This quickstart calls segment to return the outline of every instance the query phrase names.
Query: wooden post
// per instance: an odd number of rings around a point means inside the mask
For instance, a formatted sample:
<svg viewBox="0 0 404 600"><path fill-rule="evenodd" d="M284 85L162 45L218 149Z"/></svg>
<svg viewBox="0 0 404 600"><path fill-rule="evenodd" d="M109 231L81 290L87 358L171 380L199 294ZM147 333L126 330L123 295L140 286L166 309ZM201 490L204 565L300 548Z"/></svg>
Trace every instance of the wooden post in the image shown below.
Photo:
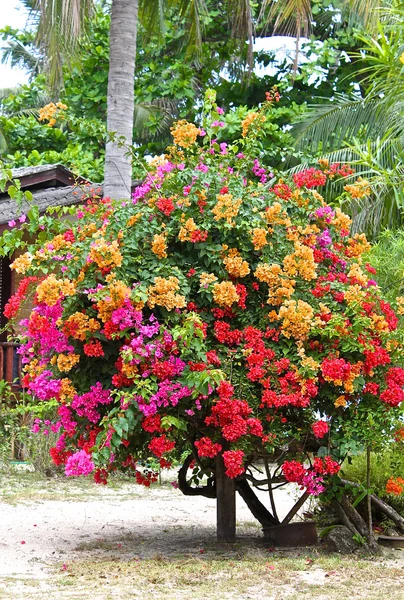
<svg viewBox="0 0 404 600"><path fill-rule="evenodd" d="M216 461L216 480L217 502L217 540L220 542L226 542L230 543L235 542L236 534L236 497L235 482L225 475L225 469L222 456L218 454Z"/></svg>

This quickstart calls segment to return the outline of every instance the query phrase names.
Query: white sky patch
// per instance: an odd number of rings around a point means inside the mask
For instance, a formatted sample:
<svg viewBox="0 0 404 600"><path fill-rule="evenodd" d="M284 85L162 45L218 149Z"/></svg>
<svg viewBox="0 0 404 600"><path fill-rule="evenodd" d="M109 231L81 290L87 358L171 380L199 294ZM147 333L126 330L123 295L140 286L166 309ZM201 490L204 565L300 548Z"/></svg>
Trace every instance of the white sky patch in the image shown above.
<svg viewBox="0 0 404 600"><path fill-rule="evenodd" d="M1 29L8 25L14 28L22 29L26 25L28 14L23 5L17 0L0 0L0 29ZM28 82L28 75L24 70L13 68L8 64L4 64L0 63L0 88L7 88ZM4 42L0 42L3 47Z"/></svg>

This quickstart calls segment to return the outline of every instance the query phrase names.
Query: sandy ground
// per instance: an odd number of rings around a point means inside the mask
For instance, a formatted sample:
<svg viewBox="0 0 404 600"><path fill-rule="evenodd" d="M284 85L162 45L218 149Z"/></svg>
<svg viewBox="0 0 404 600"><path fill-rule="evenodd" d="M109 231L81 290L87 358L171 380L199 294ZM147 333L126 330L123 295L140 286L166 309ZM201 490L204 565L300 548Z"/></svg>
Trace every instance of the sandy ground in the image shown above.
<svg viewBox="0 0 404 600"><path fill-rule="evenodd" d="M135 558L153 557L160 554L166 556L180 553L197 554L208 544L215 541L215 529L216 509L215 501L200 497L186 497L180 492L166 485L149 489L134 484L112 489L96 485L88 497L83 493L72 499L71 493L66 500L43 500L25 498L17 505L0 502L0 577L48 577L48 566L75 560L81 556ZM262 536L261 530L242 500L237 498L237 533L241 538ZM294 502L293 497L285 492L277 492L280 517L287 514Z"/></svg>

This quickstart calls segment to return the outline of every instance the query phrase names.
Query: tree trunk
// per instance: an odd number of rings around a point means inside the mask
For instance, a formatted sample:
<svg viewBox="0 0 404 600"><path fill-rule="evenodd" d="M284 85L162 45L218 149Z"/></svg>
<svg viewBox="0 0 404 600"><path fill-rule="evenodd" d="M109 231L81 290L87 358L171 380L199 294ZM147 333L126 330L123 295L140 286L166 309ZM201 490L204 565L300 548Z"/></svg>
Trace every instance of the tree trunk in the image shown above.
<svg viewBox="0 0 404 600"><path fill-rule="evenodd" d="M235 491L236 489L234 480L226 476L224 464L222 455L218 455L216 459L216 483L217 505L217 540L220 542L234 542L236 534L236 502Z"/></svg>
<svg viewBox="0 0 404 600"><path fill-rule="evenodd" d="M119 147L122 143L126 146L132 146L134 103L134 78L138 16L138 0L113 0L111 9L110 40L110 51L107 102L107 136L111 133L119 139L107 141L106 148L103 195L117 199L129 199L131 194L131 157L127 155L127 147Z"/></svg>

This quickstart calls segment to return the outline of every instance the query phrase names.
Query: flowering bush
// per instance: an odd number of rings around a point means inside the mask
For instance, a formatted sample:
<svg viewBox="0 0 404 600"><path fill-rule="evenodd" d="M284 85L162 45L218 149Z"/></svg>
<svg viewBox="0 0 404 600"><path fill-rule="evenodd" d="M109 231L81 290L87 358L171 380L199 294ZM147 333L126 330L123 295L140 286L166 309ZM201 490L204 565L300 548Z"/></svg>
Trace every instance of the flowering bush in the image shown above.
<svg viewBox="0 0 404 600"><path fill-rule="evenodd" d="M329 178L353 176L350 168L321 161L318 169L308 169L288 181L271 173L260 161L260 131L275 98L273 94L243 121L241 138L236 144L218 143L215 136L223 126L211 91L207 96L204 120L200 127L182 120L173 127L174 144L163 159L155 161L130 203L108 199L92 200L77 209L75 222L66 222L65 230L15 260L12 267L27 276L6 312L13 317L30 284L35 289L35 305L29 319L23 322L24 333L20 350L25 372L22 384L40 402L56 399L59 403L57 427L60 436L52 455L55 461L65 463L68 476L93 473L97 482L105 483L111 470L133 471L138 481L147 485L156 475L139 470L138 463L153 455L165 466L185 453L191 454L206 473L214 471L214 459L221 452L228 477L242 477L252 462L265 456L281 464L283 480L296 482L311 495L321 493L348 451L368 442L369 435L388 437L404 395L404 371L400 366L401 346L395 337L399 319L373 279L373 269L361 260L369 245L364 235L350 236L351 219L337 208L326 205L319 191ZM363 181L347 185L344 194L358 197L368 190Z"/></svg>

